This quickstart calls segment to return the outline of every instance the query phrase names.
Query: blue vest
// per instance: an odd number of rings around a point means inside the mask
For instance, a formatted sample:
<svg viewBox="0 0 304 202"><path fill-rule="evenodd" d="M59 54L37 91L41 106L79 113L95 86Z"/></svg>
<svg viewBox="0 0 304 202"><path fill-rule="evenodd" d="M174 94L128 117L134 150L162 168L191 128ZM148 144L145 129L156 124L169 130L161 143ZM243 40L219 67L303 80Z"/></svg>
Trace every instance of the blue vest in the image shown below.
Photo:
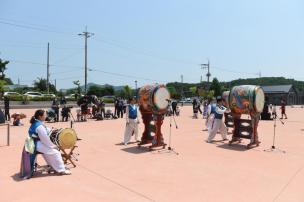
<svg viewBox="0 0 304 202"><path fill-rule="evenodd" d="M220 121L223 117L223 114L218 114L215 110L215 119L220 119ZM222 107L218 106L218 107L222 109Z"/></svg>
<svg viewBox="0 0 304 202"><path fill-rule="evenodd" d="M42 122L39 120L35 120L35 122L30 126L32 127L30 127L28 132L30 137L32 137L33 134L38 136L37 132L36 134L36 130L41 124L42 126Z"/></svg>
<svg viewBox="0 0 304 202"><path fill-rule="evenodd" d="M128 106L129 113L129 117L127 118L132 119L136 119L137 117L137 108L135 105L134 107L131 105Z"/></svg>
<svg viewBox="0 0 304 202"><path fill-rule="evenodd" d="M211 112L209 113L214 114L216 113L215 109L216 111L216 106L218 105L215 104L211 104Z"/></svg>
<svg viewBox="0 0 304 202"><path fill-rule="evenodd" d="M41 124L42 126L42 122L39 120L35 120L35 122L30 126L32 127L30 127L28 132L30 137L32 137L32 135L36 135L38 138L34 138L34 142L35 146L34 150L34 154L31 154L30 157L31 175L32 175L34 171L35 162L36 156L37 143L39 139L38 134L37 134L36 130Z"/></svg>

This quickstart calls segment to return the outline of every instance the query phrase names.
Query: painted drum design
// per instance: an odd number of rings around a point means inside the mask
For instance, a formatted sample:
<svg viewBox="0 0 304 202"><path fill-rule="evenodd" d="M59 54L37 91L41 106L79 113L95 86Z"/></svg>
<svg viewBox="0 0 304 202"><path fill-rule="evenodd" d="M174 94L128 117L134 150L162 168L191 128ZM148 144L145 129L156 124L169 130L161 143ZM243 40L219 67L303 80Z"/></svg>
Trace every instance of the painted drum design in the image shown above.
<svg viewBox="0 0 304 202"><path fill-rule="evenodd" d="M239 114L262 113L263 109L265 100L265 97L264 92L260 86L250 85L243 85L241 86L236 86L231 89L229 96L229 106L232 112L232 113Z"/></svg>
<svg viewBox="0 0 304 202"><path fill-rule="evenodd" d="M170 98L170 94L165 85L146 85L141 88L138 93L140 109L145 111L148 112L158 114L165 114L168 106L168 101Z"/></svg>

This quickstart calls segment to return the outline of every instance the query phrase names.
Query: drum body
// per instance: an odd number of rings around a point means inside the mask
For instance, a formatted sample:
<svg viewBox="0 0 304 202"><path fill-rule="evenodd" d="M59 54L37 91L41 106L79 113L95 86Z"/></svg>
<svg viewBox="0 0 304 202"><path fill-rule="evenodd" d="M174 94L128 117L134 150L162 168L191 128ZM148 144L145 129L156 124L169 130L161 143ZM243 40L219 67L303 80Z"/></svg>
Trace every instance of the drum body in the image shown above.
<svg viewBox="0 0 304 202"><path fill-rule="evenodd" d="M231 89L229 96L229 106L231 110L232 113L239 114L262 113L263 109L265 100L265 97L264 92L261 87L253 85L242 85L240 86L236 86Z"/></svg>
<svg viewBox="0 0 304 202"><path fill-rule="evenodd" d="M77 140L77 136L75 131L74 130L70 128L65 128L67 129L57 129L51 130L50 135L50 139L54 144L63 149L72 149L75 145Z"/></svg>
<svg viewBox="0 0 304 202"><path fill-rule="evenodd" d="M229 97L230 91L225 91L222 93L222 97L224 106L229 108Z"/></svg>
<svg viewBox="0 0 304 202"><path fill-rule="evenodd" d="M170 94L166 87L163 85L146 85L140 89L138 94L139 99L139 103L141 111L149 113L159 114L163 114L166 113L168 105L168 101L170 98Z"/></svg>

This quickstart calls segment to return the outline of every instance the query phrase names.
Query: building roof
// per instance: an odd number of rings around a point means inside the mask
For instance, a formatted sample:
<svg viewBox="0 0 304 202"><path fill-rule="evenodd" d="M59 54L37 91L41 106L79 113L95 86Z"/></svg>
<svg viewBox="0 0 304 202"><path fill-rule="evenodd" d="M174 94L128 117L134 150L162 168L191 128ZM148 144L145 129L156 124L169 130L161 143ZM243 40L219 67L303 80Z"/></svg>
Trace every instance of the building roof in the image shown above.
<svg viewBox="0 0 304 202"><path fill-rule="evenodd" d="M289 93L293 87L293 85L275 85L271 86L262 86L262 90L263 89L265 93Z"/></svg>

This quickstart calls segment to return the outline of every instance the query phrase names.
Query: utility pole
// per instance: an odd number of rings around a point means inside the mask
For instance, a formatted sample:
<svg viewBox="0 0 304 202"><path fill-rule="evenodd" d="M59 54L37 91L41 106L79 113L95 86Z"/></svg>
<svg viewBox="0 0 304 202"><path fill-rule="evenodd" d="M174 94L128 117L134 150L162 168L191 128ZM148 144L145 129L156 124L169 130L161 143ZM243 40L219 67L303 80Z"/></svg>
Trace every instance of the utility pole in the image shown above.
<svg viewBox="0 0 304 202"><path fill-rule="evenodd" d="M18 77L18 86L20 86L20 79Z"/></svg>
<svg viewBox="0 0 304 202"><path fill-rule="evenodd" d="M49 64L49 42L47 45L47 81L46 85L47 89L47 93L49 94L49 79L50 75L49 70L50 65Z"/></svg>
<svg viewBox="0 0 304 202"><path fill-rule="evenodd" d="M85 42L85 95L87 92L87 70L88 72L87 65L87 39L95 34L93 33L87 32L87 26L85 30L85 31L77 35L82 36L84 36Z"/></svg>
<svg viewBox="0 0 304 202"><path fill-rule="evenodd" d="M135 80L135 96L137 101L137 96L138 92L137 89L137 80Z"/></svg>
<svg viewBox="0 0 304 202"><path fill-rule="evenodd" d="M181 75L181 98L184 98L183 85L183 75Z"/></svg>
<svg viewBox="0 0 304 202"><path fill-rule="evenodd" d="M201 64L201 69L207 69L207 75L206 73L208 85L210 83L210 79L211 75L210 70L210 62L208 58L208 63L206 64Z"/></svg>
<svg viewBox="0 0 304 202"><path fill-rule="evenodd" d="M55 89L57 89L56 78L54 81L55 87Z"/></svg>

